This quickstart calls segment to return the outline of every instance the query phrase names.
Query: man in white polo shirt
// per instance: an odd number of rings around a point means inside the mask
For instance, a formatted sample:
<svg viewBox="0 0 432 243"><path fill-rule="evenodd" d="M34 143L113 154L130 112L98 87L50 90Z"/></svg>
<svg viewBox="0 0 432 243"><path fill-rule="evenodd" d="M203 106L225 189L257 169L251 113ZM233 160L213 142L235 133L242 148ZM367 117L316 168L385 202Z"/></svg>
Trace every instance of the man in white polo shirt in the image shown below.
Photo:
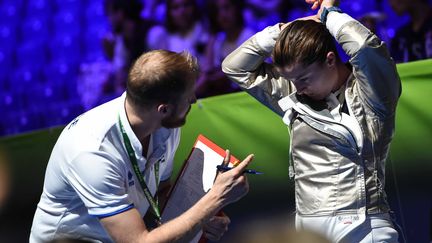
<svg viewBox="0 0 432 243"><path fill-rule="evenodd" d="M214 216L220 209L244 196L248 190L248 183L242 172L252 159L251 154L236 168L218 176L211 190L190 209L178 217L150 231L142 219L149 209L153 212L156 219L160 219L160 215L157 195L169 186L169 179L172 172L174 155L179 143L180 130L193 103L195 103L194 84L198 74L198 66L195 59L189 54L159 50L146 53L139 57L130 70L126 92L120 97L82 114L65 127L54 148L47 166L43 191L34 218L29 242L48 242L56 239L69 238L105 242L160 242L187 241L205 226L206 236L210 239L218 239L226 231L229 220L227 216Z"/></svg>

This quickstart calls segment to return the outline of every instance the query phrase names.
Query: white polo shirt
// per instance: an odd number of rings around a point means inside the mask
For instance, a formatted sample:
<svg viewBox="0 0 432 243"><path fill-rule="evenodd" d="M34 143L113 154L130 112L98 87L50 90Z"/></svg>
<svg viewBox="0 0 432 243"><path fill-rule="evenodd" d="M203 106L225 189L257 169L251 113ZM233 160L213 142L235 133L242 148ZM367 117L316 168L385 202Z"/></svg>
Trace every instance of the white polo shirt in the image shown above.
<svg viewBox="0 0 432 243"><path fill-rule="evenodd" d="M99 218L117 214L135 207L143 217L149 208L149 204L136 177L126 150L118 121L119 115L134 150L137 161L148 187L154 196L156 189L156 184L153 164L160 160L159 176L161 181L168 179L172 173L174 156L179 143L180 135L180 129L170 129L162 128L154 132L151 136L147 159L143 156L141 143L133 132L127 119L124 107L125 95L95 108L81 115L65 127L55 145L47 166L43 191L33 221L30 238L30 242L45 242L58 238L77 238L107 242L113 242L100 223Z"/></svg>

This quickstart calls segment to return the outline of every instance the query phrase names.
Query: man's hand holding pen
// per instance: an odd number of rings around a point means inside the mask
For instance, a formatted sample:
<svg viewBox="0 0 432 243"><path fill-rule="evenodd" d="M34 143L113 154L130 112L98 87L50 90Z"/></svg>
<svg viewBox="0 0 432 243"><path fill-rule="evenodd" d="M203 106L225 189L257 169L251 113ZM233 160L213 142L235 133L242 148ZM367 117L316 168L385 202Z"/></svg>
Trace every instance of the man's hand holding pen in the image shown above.
<svg viewBox="0 0 432 243"><path fill-rule="evenodd" d="M220 170L217 176L212 189L218 190L220 194L223 201L224 206L227 204L232 203L238 200L242 197L247 193L249 189L249 185L246 177L243 172L252 160L254 155L250 154L241 162L237 166L233 168L228 171L222 173ZM222 164L224 167L228 166L230 158L230 153L227 149L226 155Z"/></svg>
<svg viewBox="0 0 432 243"><path fill-rule="evenodd" d="M219 199L220 209L229 204L237 201L245 195L246 195L249 190L249 186L246 175L244 173L246 168L253 159L253 154L249 155L241 162L236 166L231 169L231 168L225 172L219 170L215 180L213 186L209 192ZM215 241L219 239L228 228L228 224L230 223L229 217L219 210L219 213L207 220L203 226L204 233L206 238ZM229 168L228 165L231 157L229 150L226 150L226 155L223 162L220 166Z"/></svg>

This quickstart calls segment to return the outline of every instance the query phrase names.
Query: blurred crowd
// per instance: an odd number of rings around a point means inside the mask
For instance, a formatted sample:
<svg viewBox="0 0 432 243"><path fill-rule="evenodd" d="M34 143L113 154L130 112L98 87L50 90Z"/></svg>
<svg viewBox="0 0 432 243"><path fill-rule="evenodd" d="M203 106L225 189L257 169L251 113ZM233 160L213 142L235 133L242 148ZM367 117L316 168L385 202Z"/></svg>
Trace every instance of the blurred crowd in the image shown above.
<svg viewBox="0 0 432 243"><path fill-rule="evenodd" d="M174 51L188 51L198 58L202 70L196 86L197 97L201 98L239 91L238 87L224 76L220 68L222 60L240 44L265 27L280 22L285 22L313 13L303 1L284 0L80 0L5 0L0 3L0 14L5 17L0 19L0 108L3 118L0 124L0 135L12 134L67 123L80 113L121 94L124 90L129 66L143 52L154 49L166 49ZM386 42L396 63L432 58L432 13L430 0L361 0L355 1L341 1L341 8L358 19Z"/></svg>

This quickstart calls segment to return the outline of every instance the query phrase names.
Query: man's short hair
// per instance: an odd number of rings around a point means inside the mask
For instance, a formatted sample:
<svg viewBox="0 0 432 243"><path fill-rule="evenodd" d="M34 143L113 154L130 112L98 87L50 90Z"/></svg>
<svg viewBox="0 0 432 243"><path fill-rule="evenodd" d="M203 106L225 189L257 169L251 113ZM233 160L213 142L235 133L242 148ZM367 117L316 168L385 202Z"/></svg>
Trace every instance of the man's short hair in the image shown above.
<svg viewBox="0 0 432 243"><path fill-rule="evenodd" d="M321 23L311 20L296 20L285 27L281 32L276 42L272 55L274 64L279 67L283 67L290 66L294 64L300 64L307 66L315 62L323 63L326 59L328 52L332 51L338 56L334 39L325 26Z"/></svg>
<svg viewBox="0 0 432 243"><path fill-rule="evenodd" d="M132 66L129 73L127 83L127 98L134 104L140 106L150 106L159 103L175 103L188 87L194 85L199 73L199 67L196 58L187 52L178 53L165 50L154 50L143 54L138 58Z"/></svg>

